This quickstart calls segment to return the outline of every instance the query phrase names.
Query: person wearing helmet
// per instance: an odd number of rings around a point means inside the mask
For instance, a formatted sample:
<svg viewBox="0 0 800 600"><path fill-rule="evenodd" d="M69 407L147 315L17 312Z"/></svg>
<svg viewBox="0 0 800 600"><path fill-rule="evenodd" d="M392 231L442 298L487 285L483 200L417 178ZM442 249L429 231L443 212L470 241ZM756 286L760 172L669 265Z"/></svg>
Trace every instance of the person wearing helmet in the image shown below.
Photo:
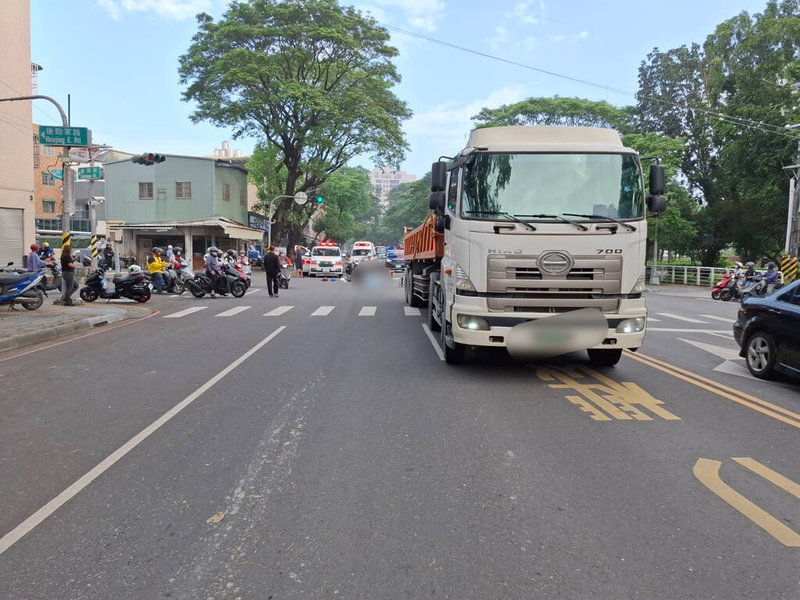
<svg viewBox="0 0 800 600"><path fill-rule="evenodd" d="M153 278L157 294L163 294L165 286L165 274L164 269L167 264L161 257L163 250L158 247L154 247L151 254L147 260L148 269Z"/></svg>
<svg viewBox="0 0 800 600"><path fill-rule="evenodd" d="M746 263L747 268L744 275L746 281L752 281L755 276L756 271L755 270L755 263L751 261Z"/></svg>
<svg viewBox="0 0 800 600"><path fill-rule="evenodd" d="M43 260L47 261L51 259L54 255L54 251L48 242L44 242L39 250L40 256Z"/></svg>
<svg viewBox="0 0 800 600"><path fill-rule="evenodd" d="M141 267L138 265L134 264L130 266L128 270L130 274L134 274L139 273L142 271Z"/></svg>
<svg viewBox="0 0 800 600"><path fill-rule="evenodd" d="M211 298L216 298L216 289L218 284L220 271L220 264L218 259L219 249L214 246L209 248L205 258L205 270L211 280L211 289L210 294Z"/></svg>
<svg viewBox="0 0 800 600"><path fill-rule="evenodd" d="M169 264L173 262L174 254L174 250L172 245L168 245L167 247L166 256L166 260Z"/></svg>
<svg viewBox="0 0 800 600"><path fill-rule="evenodd" d="M47 266L47 263L41 259L38 253L39 251L39 246L35 243L30 246L31 251L27 258L27 270L33 272L37 272Z"/></svg>
<svg viewBox="0 0 800 600"><path fill-rule="evenodd" d="M771 293L774 289L779 279L779 273L776 269L776 266L774 262L769 262L767 265L767 271L764 278L767 283L767 293Z"/></svg>

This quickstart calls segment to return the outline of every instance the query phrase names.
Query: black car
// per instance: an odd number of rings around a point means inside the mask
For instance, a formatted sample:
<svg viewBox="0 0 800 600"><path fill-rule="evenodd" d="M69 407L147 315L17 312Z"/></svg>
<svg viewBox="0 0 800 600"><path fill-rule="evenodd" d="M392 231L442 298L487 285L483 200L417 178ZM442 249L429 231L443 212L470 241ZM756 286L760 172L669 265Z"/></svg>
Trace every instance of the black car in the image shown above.
<svg viewBox="0 0 800 600"><path fill-rule="evenodd" d="M387 268L391 271L403 271L408 267L404 260L404 255L399 253L393 253L395 254L388 255L384 263Z"/></svg>
<svg viewBox="0 0 800 600"><path fill-rule="evenodd" d="M733 326L734 336L741 349L739 354L746 359L747 367L754 376L763 379L771 378L776 370L800 377L800 280L789 285L781 288L766 297L745 299L740 308L737 321Z"/></svg>

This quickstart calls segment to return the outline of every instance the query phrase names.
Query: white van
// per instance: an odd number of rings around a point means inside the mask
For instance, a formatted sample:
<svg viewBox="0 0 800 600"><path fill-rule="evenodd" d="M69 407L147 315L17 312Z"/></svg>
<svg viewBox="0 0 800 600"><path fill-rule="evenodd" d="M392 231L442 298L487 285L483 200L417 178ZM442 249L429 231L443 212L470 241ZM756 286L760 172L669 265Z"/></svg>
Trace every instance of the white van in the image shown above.
<svg viewBox="0 0 800 600"><path fill-rule="evenodd" d="M311 261L309 269L309 275L314 276L319 275L342 276L344 272L343 258L341 250L337 244L323 242L313 247L311 253Z"/></svg>
<svg viewBox="0 0 800 600"><path fill-rule="evenodd" d="M365 259L373 258L377 256L374 244L372 242L364 241L356 241L354 244L350 253L351 262L359 262Z"/></svg>

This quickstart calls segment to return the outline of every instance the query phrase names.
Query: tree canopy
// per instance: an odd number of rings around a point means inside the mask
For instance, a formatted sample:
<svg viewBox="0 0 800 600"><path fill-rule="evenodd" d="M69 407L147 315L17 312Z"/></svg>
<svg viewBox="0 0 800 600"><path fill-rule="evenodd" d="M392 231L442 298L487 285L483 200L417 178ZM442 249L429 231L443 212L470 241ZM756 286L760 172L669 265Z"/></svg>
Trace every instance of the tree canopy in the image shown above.
<svg viewBox="0 0 800 600"><path fill-rule="evenodd" d="M292 195L297 191L313 191L355 156L369 155L382 164L398 164L407 148L400 124L412 114L405 103L397 98L390 88L401 80L392 61L398 51L388 44L389 34L371 18L350 7L341 7L336 0L250 0L233 2L218 22L205 12L197 16L198 29L186 54L180 58L180 83L187 85L182 99L196 103L190 119L233 128L235 137L246 135L256 137L275 162L266 195ZM288 213L305 216L303 210L286 199L279 204L275 219L280 227L291 222Z"/></svg>

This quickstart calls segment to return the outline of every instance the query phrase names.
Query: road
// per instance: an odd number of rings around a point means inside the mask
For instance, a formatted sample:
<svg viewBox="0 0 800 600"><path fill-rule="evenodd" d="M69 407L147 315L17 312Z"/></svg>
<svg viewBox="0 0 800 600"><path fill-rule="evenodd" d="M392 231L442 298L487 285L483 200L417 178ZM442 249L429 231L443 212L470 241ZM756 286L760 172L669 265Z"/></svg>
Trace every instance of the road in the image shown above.
<svg viewBox="0 0 800 600"><path fill-rule="evenodd" d="M534 364L514 363L501 351L475 352L466 367L443 364L424 328L424 313L405 309L399 286L367 293L346 283L304 279L272 299L259 289L238 300L153 297L159 312L146 319L52 346L0 356L3 416L0 422L0 579L3 598L178 598L182 599L399 598L797 599L800 595L800 397L797 383L755 381L737 356L730 328L737 306L679 293L649 293L650 328L644 347L612 368L591 368L583 353Z"/></svg>

